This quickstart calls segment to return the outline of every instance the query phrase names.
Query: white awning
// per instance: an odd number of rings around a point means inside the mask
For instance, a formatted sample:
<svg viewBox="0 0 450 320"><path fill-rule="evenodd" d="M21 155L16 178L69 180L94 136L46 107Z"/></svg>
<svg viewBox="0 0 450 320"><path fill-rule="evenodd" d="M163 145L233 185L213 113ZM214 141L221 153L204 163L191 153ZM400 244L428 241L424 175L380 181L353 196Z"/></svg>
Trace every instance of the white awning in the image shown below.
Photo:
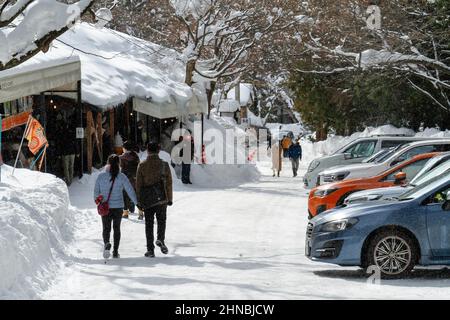
<svg viewBox="0 0 450 320"><path fill-rule="evenodd" d="M143 99L135 97L133 99L133 110L148 115L155 118L162 119L177 117L190 114L207 113L208 109L206 101L201 101L195 94L192 99L188 102L186 106L180 106L174 101L162 103L158 103Z"/></svg>
<svg viewBox="0 0 450 320"><path fill-rule="evenodd" d="M61 59L43 63L35 64L28 66L20 66L4 71L0 71L0 103L14 100L26 96L38 94L44 91L50 91L62 87L65 89L70 88L76 91L76 85L77 81L81 80L81 65L78 57L73 57L68 59Z"/></svg>

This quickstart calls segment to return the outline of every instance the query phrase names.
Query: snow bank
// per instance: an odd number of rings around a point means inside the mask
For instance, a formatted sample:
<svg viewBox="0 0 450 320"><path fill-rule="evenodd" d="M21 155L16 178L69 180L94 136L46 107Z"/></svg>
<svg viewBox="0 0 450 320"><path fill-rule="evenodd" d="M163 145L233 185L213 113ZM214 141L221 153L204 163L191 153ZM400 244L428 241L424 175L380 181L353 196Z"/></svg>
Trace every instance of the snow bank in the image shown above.
<svg viewBox="0 0 450 320"><path fill-rule="evenodd" d="M17 169L14 176L10 176L13 168L3 165L1 170L0 199L0 299L5 298L34 298L38 292L46 289L50 278L57 267L56 257L65 250L65 242L71 237L71 217L73 213L69 208L69 198L67 188L63 181L51 175L23 169Z"/></svg>
<svg viewBox="0 0 450 320"><path fill-rule="evenodd" d="M193 164L191 168L191 179L194 187L207 188L224 188L235 187L245 183L258 181L261 175L256 166L251 164L239 165L225 165L213 164L207 165ZM178 179L174 168L171 166L174 188L175 191L182 191L189 187L183 185L180 179ZM169 153L164 152L160 152L160 158L169 163L171 161Z"/></svg>

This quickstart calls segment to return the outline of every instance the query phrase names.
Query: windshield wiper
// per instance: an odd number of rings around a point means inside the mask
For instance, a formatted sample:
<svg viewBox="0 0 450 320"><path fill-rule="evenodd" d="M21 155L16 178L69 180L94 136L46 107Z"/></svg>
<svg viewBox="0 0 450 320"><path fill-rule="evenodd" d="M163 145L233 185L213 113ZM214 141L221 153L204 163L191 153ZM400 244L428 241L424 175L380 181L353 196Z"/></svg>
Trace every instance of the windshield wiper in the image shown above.
<svg viewBox="0 0 450 320"><path fill-rule="evenodd" d="M401 198L403 199L398 198L398 201L405 201L412 200L415 198L410 198L412 197L408 198Z"/></svg>

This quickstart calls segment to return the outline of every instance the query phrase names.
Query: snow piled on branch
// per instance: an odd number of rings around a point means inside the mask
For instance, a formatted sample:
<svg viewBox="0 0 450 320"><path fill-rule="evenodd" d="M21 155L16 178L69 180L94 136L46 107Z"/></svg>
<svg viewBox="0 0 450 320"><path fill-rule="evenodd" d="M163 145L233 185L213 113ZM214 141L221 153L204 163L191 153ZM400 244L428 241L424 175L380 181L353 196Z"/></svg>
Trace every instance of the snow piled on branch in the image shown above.
<svg viewBox="0 0 450 320"><path fill-rule="evenodd" d="M3 164L1 168L0 198L0 299L23 299L36 298L36 294L46 289L51 277L57 269L57 257L64 253L66 241L71 237L72 219L73 213L69 208L69 197L67 188L63 181L51 175L23 169L17 169L14 176L11 176L12 168Z"/></svg>
<svg viewBox="0 0 450 320"><path fill-rule="evenodd" d="M14 20L15 27L10 27L0 28L0 64L5 64L14 59L19 59L37 48L36 42L52 32L57 31L69 26L77 20L82 12L91 4L92 0L84 0L71 4L65 4L55 0L35 0L28 6L20 17ZM0 22L8 21L16 15L18 9L24 5L27 1L22 0L9 7L4 10L0 18Z"/></svg>
<svg viewBox="0 0 450 320"><path fill-rule="evenodd" d="M191 15L196 19L204 15L211 5L213 1L209 0L170 0L171 5L175 10L177 16L184 17Z"/></svg>

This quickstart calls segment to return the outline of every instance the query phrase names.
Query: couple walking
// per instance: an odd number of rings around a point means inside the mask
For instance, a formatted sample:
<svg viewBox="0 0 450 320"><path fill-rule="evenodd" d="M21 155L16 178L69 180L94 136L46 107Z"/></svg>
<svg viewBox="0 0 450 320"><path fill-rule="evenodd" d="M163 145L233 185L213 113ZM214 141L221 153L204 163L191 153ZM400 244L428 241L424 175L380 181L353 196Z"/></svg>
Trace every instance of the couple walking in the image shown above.
<svg viewBox="0 0 450 320"><path fill-rule="evenodd" d="M299 165L302 158L302 148L298 139L296 142L289 145L286 150L284 147L287 145L283 145L283 141L280 143L278 142L272 146L272 163L273 177L277 176L280 177L280 173L282 169L282 152L290 159L292 166L293 173L293 177L297 177L298 173Z"/></svg>
<svg viewBox="0 0 450 320"><path fill-rule="evenodd" d="M136 170L136 177L135 186L133 186L128 177L122 172L120 172L120 158L116 155L109 156L106 172L100 174L96 181L94 193L94 198L97 204L107 202L109 206L109 212L106 216L102 216L103 232L103 239L105 247L105 257L109 257L109 253L112 247L110 242L111 228L114 230L114 237L113 258L119 258L119 248L121 236L121 222L126 204L123 198L129 197L130 202L137 206L139 210L143 211L145 215L145 230L147 242L147 251L144 256L152 258L155 256L154 250L156 244L161 250L162 254L168 254L168 249L165 244L165 238L167 211L167 207L172 205L173 197L172 178L170 169L168 164L159 158L160 146L155 143L149 143L147 148L148 158L139 164ZM156 216L158 230L156 243L154 243L154 222ZM159 196L158 201L155 200L155 195Z"/></svg>

